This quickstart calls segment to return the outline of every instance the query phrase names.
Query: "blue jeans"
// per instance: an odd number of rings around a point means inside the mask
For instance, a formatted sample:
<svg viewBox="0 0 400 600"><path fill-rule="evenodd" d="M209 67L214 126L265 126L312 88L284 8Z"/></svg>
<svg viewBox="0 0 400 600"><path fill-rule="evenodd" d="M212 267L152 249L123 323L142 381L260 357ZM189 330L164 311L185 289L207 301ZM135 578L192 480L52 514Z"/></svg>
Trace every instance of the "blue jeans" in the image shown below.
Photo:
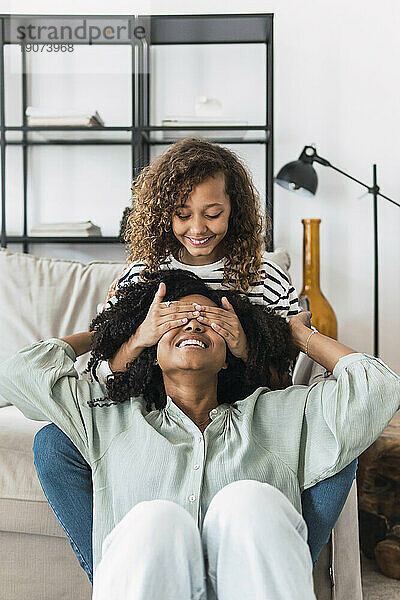
<svg viewBox="0 0 400 600"><path fill-rule="evenodd" d="M91 471L90 467L68 437L55 424L48 424L36 434L33 445L34 461L40 483L48 501L58 521L65 532L80 564L92 582L93 561L92 556L92 535L93 493ZM308 542L314 566L324 545L329 539L330 534L343 507L351 487L357 467L357 458L339 473L319 483L302 493L302 504L303 516L308 528Z"/></svg>

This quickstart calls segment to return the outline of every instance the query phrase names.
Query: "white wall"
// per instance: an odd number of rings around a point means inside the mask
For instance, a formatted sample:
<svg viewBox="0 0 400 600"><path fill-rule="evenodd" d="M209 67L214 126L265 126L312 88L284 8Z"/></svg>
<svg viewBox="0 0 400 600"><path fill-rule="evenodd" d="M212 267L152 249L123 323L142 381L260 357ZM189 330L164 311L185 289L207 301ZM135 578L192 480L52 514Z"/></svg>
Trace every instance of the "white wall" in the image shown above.
<svg viewBox="0 0 400 600"><path fill-rule="evenodd" d="M275 173L283 164L297 158L305 144L316 143L319 154L359 179L372 184L372 163L377 162L379 183L384 194L400 201L400 184L398 176L400 125L400 3L386 0L379 5L371 0L313 0L248 1L212 2L204 0L200 9L180 0L165 2L113 2L113 14L158 14L271 12L275 14ZM312 199L301 199L275 186L275 245L287 247L292 257L292 272L295 285L300 290L302 282L302 217L321 217L321 286L338 317L340 339L362 351L372 352L373 262L371 197L363 195L363 188L327 168L317 166L319 181L318 195ZM48 219L89 218L103 226L103 234L117 234L120 214L129 200L129 148L59 148L36 148L30 151L31 170L30 191L34 200L31 222ZM221 97L227 115L257 123L263 113L263 66L258 51L248 46L239 48L184 49L177 60L179 49L157 49L153 56L155 77L153 84L153 122L158 123L165 114L192 112L193 98L201 94ZM65 103L77 108L81 102L98 108L109 125L126 123L129 115L128 86L129 57L124 47L103 50L101 62L95 60L94 48L76 48L68 65L55 55L45 64L39 56L31 67L38 71L32 87L31 103ZM400 209L381 199L379 204L380 296L380 357L400 372L399 338L400 334ZM17 150L13 147L9 152L8 192L13 199L13 209L9 214L8 228L16 231L20 228L21 172ZM95 251L98 258L117 259L120 255L116 248L36 247L36 252L89 260ZM263 155L259 147L237 145L232 149L241 154L251 169L256 183L263 195ZM55 8L50 2L22 3L0 3L0 12L54 14ZM96 2L59 4L58 13L109 14L109 3L100 0ZM8 98L7 116L18 117L15 91L13 98ZM61 76L67 66L70 76ZM7 60L16 62L18 58L9 56ZM11 86L18 86L15 75Z"/></svg>

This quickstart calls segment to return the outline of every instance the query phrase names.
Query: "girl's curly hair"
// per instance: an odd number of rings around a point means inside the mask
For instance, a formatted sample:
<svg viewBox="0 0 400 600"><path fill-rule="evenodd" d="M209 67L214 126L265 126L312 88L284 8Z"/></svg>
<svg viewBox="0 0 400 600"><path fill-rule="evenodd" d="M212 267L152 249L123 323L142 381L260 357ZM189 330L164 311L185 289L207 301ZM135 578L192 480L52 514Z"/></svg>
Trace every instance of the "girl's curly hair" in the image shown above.
<svg viewBox="0 0 400 600"><path fill-rule="evenodd" d="M260 209L260 199L249 172L235 153L219 145L200 138L191 137L183 139L171 145L167 151L143 168L132 184L132 206L127 219L124 237L127 244L128 262L140 261L146 264L147 272L155 272L170 253L177 256L181 245L174 235L171 224L172 217L178 208L183 205L194 187L210 177L221 173L225 174L225 190L230 199L231 209L228 231L223 241L225 253L225 259L223 282L226 286L246 293L252 283L259 280L261 269L261 254L263 246L263 221Z"/></svg>
<svg viewBox="0 0 400 600"><path fill-rule="evenodd" d="M87 368L88 372L97 366L100 361L112 358L123 343L127 341L145 319L159 285L163 281L166 285L166 294L163 301L178 300L188 295L197 294L205 296L222 308L221 299L225 295L231 303L242 325L248 341L249 354L247 363L232 355L227 346L227 368L219 372L217 389L218 403L232 403L247 396L258 387L270 385L270 366L274 367L281 379L288 372L293 356L290 329L288 323L274 312L260 305L252 304L247 297L236 291L213 290L200 278L190 271L166 269L158 272L146 274L146 280L127 284L117 291L117 301L113 306L98 314L90 324L90 330L94 331L91 356ZM145 398L147 410L160 409L166 405L166 396L161 368L155 363L158 347L155 345L142 351L138 358L127 364L127 371L114 373L114 377L108 378L106 385L110 402L116 404L141 395ZM90 406L109 405L91 401Z"/></svg>

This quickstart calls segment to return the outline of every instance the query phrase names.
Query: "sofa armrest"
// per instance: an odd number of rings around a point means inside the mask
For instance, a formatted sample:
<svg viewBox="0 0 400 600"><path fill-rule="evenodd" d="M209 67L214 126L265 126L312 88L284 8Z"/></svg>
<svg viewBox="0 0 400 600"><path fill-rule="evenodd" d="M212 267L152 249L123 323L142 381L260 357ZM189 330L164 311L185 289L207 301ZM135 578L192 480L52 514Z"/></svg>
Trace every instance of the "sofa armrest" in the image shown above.
<svg viewBox="0 0 400 600"><path fill-rule="evenodd" d="M358 510L356 479L353 484L346 502L332 533L330 540L321 553L314 571L314 589L318 600L362 600L361 570L358 525Z"/></svg>

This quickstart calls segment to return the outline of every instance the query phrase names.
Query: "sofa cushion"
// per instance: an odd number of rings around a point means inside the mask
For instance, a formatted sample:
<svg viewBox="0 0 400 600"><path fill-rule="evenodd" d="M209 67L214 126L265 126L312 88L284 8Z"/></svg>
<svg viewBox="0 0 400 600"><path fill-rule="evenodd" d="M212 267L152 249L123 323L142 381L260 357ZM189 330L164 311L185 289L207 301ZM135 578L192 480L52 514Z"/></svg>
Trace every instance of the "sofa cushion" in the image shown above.
<svg viewBox="0 0 400 600"><path fill-rule="evenodd" d="M1 573L0 600L76 600L90 600L92 596L92 590L89 580L79 564L66 538L62 539L50 536L32 535L1 532L0 573Z"/></svg>
<svg viewBox="0 0 400 600"><path fill-rule="evenodd" d="M0 254L0 328L2 339L0 347L0 362L23 347L35 341L52 337L60 337L77 332L87 330L90 321L97 313L97 305L105 300L109 286L122 270L123 265L116 262L93 263L85 264L75 261L43 258L28 254L12 253L3 249ZM83 369L88 356L78 359L77 366L78 370Z"/></svg>
<svg viewBox="0 0 400 600"><path fill-rule="evenodd" d="M47 422L32 421L28 419L14 406L0 408L0 498L36 501L44 501L45 497L36 477L32 479L32 473L34 469L32 448L34 436Z"/></svg>

